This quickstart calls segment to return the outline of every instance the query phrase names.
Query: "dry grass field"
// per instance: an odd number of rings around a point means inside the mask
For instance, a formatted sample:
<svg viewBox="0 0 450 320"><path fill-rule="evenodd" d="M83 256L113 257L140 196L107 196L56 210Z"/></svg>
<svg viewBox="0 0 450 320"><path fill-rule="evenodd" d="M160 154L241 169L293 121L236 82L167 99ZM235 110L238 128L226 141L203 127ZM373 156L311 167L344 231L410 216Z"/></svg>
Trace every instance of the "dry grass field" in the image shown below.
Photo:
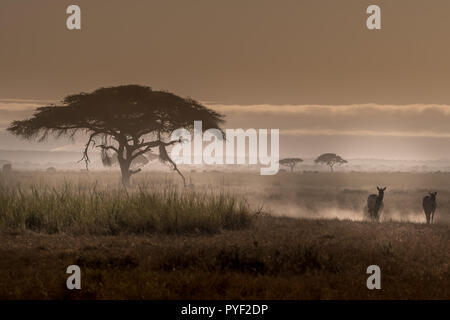
<svg viewBox="0 0 450 320"><path fill-rule="evenodd" d="M18 172L0 178L0 298L5 299L394 299L450 299L450 174L444 173L300 173L265 176L249 173L190 173L187 178L193 185L185 190L181 188L179 178L172 173L144 172L136 176L133 187L126 191L120 188L118 172L58 172L54 173ZM380 224L367 221L364 214L365 201L370 193L375 193L377 185L386 186L385 205ZM431 190L438 191L435 224L427 226L421 206L422 198ZM72 264L80 265L82 272L82 290L66 290L66 267ZM380 265L382 290L366 289L366 267L373 264Z"/></svg>

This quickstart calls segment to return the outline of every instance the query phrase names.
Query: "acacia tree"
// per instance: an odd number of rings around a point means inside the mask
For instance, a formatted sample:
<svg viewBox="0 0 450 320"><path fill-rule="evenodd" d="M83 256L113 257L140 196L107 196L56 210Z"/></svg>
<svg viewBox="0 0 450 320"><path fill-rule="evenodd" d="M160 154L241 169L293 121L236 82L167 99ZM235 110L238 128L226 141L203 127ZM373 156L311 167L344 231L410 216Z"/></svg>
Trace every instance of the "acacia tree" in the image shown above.
<svg viewBox="0 0 450 320"><path fill-rule="evenodd" d="M292 173L294 169L297 164L303 162L303 159L299 158L284 158L279 161L279 164L290 168L290 170Z"/></svg>
<svg viewBox="0 0 450 320"><path fill-rule="evenodd" d="M316 160L315 158L315 163L320 164L324 164L330 167L331 172L335 171L334 170L333 168L336 164L341 165L347 163L348 161L333 153L327 153L320 155Z"/></svg>
<svg viewBox="0 0 450 320"><path fill-rule="evenodd" d="M142 169L131 169L133 160L149 152L154 148L159 148L159 159L170 166L179 173L185 183L184 177L167 153L167 147L183 141L170 141L170 136L173 131L179 128L184 128L192 131L195 119L201 121L203 130L212 129L220 129L220 124L224 122L223 115L209 109L192 99L188 98L182 98L167 91L154 91L149 87L134 85L113 87L101 88L90 93L82 93L67 96L60 105L51 105L38 108L31 119L20 121L13 121L7 131L26 139L36 139L40 142L46 140L48 136L53 135L58 138L64 136L72 138L79 133L87 135L83 156L80 161L84 160L87 168L90 161L88 152L90 148L96 147L100 149L103 162L111 162L112 156L116 155L121 169L123 186L129 185L131 177Z"/></svg>

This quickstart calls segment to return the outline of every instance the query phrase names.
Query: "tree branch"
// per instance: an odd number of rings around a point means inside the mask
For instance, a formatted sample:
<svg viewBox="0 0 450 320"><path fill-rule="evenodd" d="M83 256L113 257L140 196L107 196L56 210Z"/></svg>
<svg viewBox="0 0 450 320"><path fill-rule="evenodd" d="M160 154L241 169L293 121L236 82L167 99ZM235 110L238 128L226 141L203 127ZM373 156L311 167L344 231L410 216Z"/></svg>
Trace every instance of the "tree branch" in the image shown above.
<svg viewBox="0 0 450 320"><path fill-rule="evenodd" d="M133 175L142 171L142 170L143 169L139 168L135 170L129 170L129 172L132 176Z"/></svg>
<svg viewBox="0 0 450 320"><path fill-rule="evenodd" d="M167 143L159 140L145 143L142 143L136 146L135 146L134 150L136 150L146 146L146 148L137 152L133 154L131 158L134 159L141 155L145 154L145 153L150 151L151 149L155 147L164 146L164 147L172 145L176 143L182 143L181 136L179 140L175 140L168 142Z"/></svg>
<svg viewBox="0 0 450 320"><path fill-rule="evenodd" d="M149 148L157 147L162 145L165 146L169 146L171 145L182 141L181 136L178 140L174 140L169 142L164 142L160 140L150 141L152 142L142 143L134 146L137 149L144 147L151 147Z"/></svg>
<svg viewBox="0 0 450 320"><path fill-rule="evenodd" d="M97 134L99 133L95 132L91 134L88 141L85 146L85 148L83 152L83 156L78 162L78 163L84 160L85 162L86 168L88 171L88 165L90 162L90 160L88 154L88 150L90 146L90 145L93 141L93 140ZM94 143L95 145L95 142Z"/></svg>
<svg viewBox="0 0 450 320"><path fill-rule="evenodd" d="M101 148L105 150L112 150L118 153L119 152L118 149L112 146L106 146L102 144L103 145L98 145L95 147L100 148Z"/></svg>
<svg viewBox="0 0 450 320"><path fill-rule="evenodd" d="M178 168L174 161L168 155L164 145L160 145L159 147L160 155L160 159L164 162L169 162L170 165L172 165L173 170L177 172L180 176L182 178L184 187L186 187L186 183L185 178Z"/></svg>

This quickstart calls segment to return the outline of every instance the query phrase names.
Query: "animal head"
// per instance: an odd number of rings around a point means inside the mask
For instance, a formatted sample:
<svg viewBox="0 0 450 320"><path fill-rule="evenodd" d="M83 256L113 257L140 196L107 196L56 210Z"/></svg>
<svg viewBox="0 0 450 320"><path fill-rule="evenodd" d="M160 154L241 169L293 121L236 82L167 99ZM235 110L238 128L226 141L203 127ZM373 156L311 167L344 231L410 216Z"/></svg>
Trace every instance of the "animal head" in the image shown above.
<svg viewBox="0 0 450 320"><path fill-rule="evenodd" d="M429 192L429 194L431 197L431 198L435 199L437 194L437 192Z"/></svg>
<svg viewBox="0 0 450 320"><path fill-rule="evenodd" d="M384 192L386 189L386 187L382 188L381 188L377 186L377 189L379 193L379 196L384 196Z"/></svg>

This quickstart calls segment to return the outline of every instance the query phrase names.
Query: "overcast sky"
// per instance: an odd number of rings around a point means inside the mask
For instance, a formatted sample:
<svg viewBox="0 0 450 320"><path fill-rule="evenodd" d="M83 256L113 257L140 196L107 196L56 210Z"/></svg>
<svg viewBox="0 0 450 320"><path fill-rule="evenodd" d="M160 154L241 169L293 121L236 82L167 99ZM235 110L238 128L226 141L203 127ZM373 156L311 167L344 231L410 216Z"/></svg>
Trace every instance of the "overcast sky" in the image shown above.
<svg viewBox="0 0 450 320"><path fill-rule="evenodd" d="M336 0L192 0L126 0L65 1L61 0L0 0L0 128L5 128L12 119L22 119L30 115L36 106L59 100L67 94L93 90L102 86L133 83L169 90L182 96L190 96L225 113L228 120L227 127L242 128L280 128L282 132L281 151L284 155L311 156L321 152L338 152L347 157L425 159L450 158L450 18L450 0L398 0L394 1ZM82 31L67 31L65 23L67 5L75 3L82 8ZM379 4L382 11L382 30L370 31L365 27L366 9L369 4ZM59 144L40 146L21 143L0 131L0 148L55 148Z"/></svg>

